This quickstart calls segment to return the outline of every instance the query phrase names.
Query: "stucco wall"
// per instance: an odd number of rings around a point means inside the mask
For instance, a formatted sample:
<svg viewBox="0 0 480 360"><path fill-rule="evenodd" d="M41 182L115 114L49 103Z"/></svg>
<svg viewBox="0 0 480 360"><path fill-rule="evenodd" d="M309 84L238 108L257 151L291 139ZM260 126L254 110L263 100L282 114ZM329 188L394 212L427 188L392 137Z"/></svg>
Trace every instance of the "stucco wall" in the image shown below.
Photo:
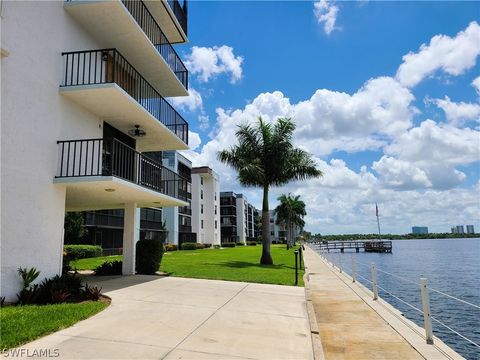
<svg viewBox="0 0 480 360"><path fill-rule="evenodd" d="M40 279L54 275L61 270L65 200L65 187L53 184L58 159L57 140L94 138L102 136L102 123L97 117L61 96L58 91L63 71L61 51L96 49L103 47L93 39L65 12L61 1L44 2L4 2L1 26L2 46L10 55L1 59L1 254L1 295L11 300L19 290L20 280L17 274L17 267L35 267L41 271Z"/></svg>

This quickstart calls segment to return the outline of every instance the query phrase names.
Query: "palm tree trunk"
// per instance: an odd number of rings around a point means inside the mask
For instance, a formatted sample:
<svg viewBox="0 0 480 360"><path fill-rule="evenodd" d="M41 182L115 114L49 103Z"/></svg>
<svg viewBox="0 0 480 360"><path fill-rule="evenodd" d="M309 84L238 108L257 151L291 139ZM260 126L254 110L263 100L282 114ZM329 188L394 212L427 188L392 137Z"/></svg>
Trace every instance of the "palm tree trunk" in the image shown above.
<svg viewBox="0 0 480 360"><path fill-rule="evenodd" d="M271 239L270 236L270 224L269 203L268 199L269 187L264 185L262 216L262 255L260 260L260 264L269 265L273 264L273 261L270 250Z"/></svg>

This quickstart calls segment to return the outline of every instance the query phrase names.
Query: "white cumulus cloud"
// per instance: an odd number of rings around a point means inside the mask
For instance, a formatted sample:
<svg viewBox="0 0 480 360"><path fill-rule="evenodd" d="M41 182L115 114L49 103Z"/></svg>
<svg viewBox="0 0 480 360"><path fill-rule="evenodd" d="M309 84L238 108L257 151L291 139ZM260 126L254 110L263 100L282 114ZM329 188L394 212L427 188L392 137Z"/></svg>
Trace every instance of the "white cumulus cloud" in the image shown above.
<svg viewBox="0 0 480 360"><path fill-rule="evenodd" d="M314 13L318 23L323 23L323 27L326 34L329 35L336 29L337 29L336 24L337 17L339 12L339 8L334 2L325 0L319 0L314 3Z"/></svg>
<svg viewBox="0 0 480 360"><path fill-rule="evenodd" d="M457 102L452 101L447 95L444 99L427 99L427 102L431 102L444 111L447 120L451 123L457 125L463 125L467 121L473 120L480 121L480 104L475 103Z"/></svg>
<svg viewBox="0 0 480 360"><path fill-rule="evenodd" d="M230 82L235 83L242 78L242 64L244 60L242 56L235 56L233 48L225 45L222 46L204 47L193 46L190 54L187 55L185 63L190 72L197 75L200 82L207 82L211 79L216 77L219 75L224 73L230 76Z"/></svg>
<svg viewBox="0 0 480 360"><path fill-rule="evenodd" d="M437 35L433 37L428 45L422 44L418 52L411 52L403 57L403 62L398 69L396 76L402 85L409 87L414 87L426 77L434 74L437 70L441 70L447 74L457 76L463 73L475 65L477 56L480 54L480 27L476 21L470 23L466 29L459 32L454 38L444 35Z"/></svg>
<svg viewBox="0 0 480 360"><path fill-rule="evenodd" d="M471 84L475 89L478 95L480 96L480 76L479 76L473 80Z"/></svg>
<svg viewBox="0 0 480 360"><path fill-rule="evenodd" d="M181 97L172 97L168 99L174 106L179 108L183 110L187 110L193 112L197 110L201 110L203 107L203 102L201 94L196 90L194 88L190 87L188 91L190 95Z"/></svg>

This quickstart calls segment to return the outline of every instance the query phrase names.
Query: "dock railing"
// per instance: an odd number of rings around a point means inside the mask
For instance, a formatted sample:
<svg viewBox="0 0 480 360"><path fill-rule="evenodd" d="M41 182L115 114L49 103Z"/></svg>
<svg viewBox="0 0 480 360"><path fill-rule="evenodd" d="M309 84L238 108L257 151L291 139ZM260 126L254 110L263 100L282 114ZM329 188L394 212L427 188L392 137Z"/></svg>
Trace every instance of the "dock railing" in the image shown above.
<svg viewBox="0 0 480 360"><path fill-rule="evenodd" d="M367 264L357 260L351 255L350 277L353 283L358 281L368 288L371 286L373 300L378 300L379 296L379 290L411 309L420 314L423 318L423 327L425 331L426 344L434 344L432 321L470 344L480 349L480 344L479 344L432 315L430 308L430 292L445 297L467 306L480 310L480 305L465 300L428 286L428 279L422 276L420 277L418 282L389 272L382 269L377 268L374 262ZM405 282L419 286L419 291L422 307L422 309L388 290L378 284L377 277L378 273ZM325 251L317 252L322 257L324 261L330 265L340 273L348 273L343 266L344 262L343 257L347 255L343 253L329 253ZM360 274L356 268L356 264L370 270L370 279Z"/></svg>

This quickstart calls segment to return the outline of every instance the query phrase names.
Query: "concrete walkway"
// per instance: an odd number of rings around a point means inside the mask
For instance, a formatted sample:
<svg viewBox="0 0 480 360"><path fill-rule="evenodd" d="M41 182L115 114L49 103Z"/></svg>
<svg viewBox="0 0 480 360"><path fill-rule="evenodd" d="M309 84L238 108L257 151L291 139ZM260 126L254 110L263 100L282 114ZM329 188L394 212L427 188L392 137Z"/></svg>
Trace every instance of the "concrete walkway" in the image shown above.
<svg viewBox="0 0 480 360"><path fill-rule="evenodd" d="M312 320L317 322L311 328L318 329L321 345L315 352L315 359L340 360L386 359L390 360L445 359L461 359L463 358L435 337L435 346L426 344L423 330L408 320L397 310L381 299L373 301L371 292L359 283L353 283L349 276L334 269L328 264L315 252L307 247L304 253L306 269L306 288L308 307L313 309L311 316Z"/></svg>
<svg viewBox="0 0 480 360"><path fill-rule="evenodd" d="M313 359L309 322L305 305L304 289L295 287L209 280L204 280L137 275L100 280L93 278L113 300L108 308L96 315L69 328L30 343L21 347L29 349L58 349L62 359L263 359Z"/></svg>

